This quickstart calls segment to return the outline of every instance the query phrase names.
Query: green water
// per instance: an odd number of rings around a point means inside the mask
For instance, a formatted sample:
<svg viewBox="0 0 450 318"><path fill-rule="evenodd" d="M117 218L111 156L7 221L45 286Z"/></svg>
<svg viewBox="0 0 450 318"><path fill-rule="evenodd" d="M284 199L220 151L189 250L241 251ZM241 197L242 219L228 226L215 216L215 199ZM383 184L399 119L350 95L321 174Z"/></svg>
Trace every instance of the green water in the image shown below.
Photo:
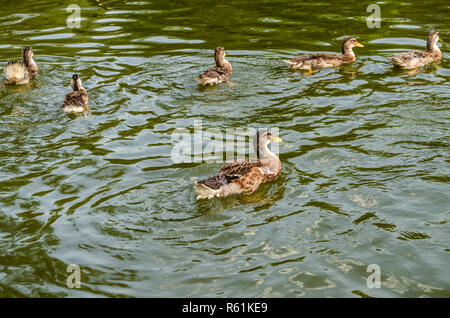
<svg viewBox="0 0 450 318"><path fill-rule="evenodd" d="M366 23L368 1L303 2L289 1L77 1L81 7L81 28L66 27L68 1L2 1L0 16L0 68L12 59L19 59L24 45L32 45L41 72L29 87L0 86L0 296L63 297L259 297L450 297L449 178L450 17L448 1L381 2L381 27L370 29ZM204 128L277 128L283 141L279 149L284 171L276 181L261 186L254 194L196 202L192 179L211 176L223 163L211 162L173 163L171 134L178 128L193 129L196 120L201 120ZM288 70L282 60L306 52L339 52L342 38L355 35L365 47L355 49L357 61L341 68L317 71L309 76ZM412 73L392 69L387 56L412 48L423 49L430 29L438 29L442 38L443 61ZM194 77L213 65L213 49L219 45L225 46L234 69L230 84L199 90ZM90 96L91 116L69 117L60 110L72 73L79 73ZM66 286L68 264L78 264L81 269L81 289L71 289ZM381 288L367 288L367 265L378 264L381 270Z"/></svg>

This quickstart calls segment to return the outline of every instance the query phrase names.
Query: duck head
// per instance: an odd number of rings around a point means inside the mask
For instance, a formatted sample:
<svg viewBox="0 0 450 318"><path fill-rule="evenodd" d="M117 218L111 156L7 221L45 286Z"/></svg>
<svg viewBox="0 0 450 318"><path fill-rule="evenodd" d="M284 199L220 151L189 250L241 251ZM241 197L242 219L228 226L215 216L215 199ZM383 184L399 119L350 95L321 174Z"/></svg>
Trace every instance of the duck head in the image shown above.
<svg viewBox="0 0 450 318"><path fill-rule="evenodd" d="M427 51L431 51L435 50L440 51L439 46L438 48L437 43L440 39L438 31L433 30L429 32L429 33L427 41Z"/></svg>
<svg viewBox="0 0 450 318"><path fill-rule="evenodd" d="M222 67L223 67L226 61L225 58L228 54L223 47L220 46L215 49L214 59L215 57L216 65Z"/></svg>
<svg viewBox="0 0 450 318"><path fill-rule="evenodd" d="M356 38L350 37L345 39L344 40L342 44L342 54L350 53L350 54L354 55L353 50L354 47L364 47L364 45L359 42Z"/></svg>
<svg viewBox="0 0 450 318"><path fill-rule="evenodd" d="M282 139L272 134L269 130L265 129L261 129L259 130L258 130L253 141L253 143L254 149L257 154L258 159L267 157L273 155L274 155L267 147L270 142L282 142Z"/></svg>
<svg viewBox="0 0 450 318"><path fill-rule="evenodd" d="M23 49L22 58L23 56L23 61L25 65L28 69L32 76L33 74L33 76L38 72L38 68L33 58L34 56L31 46L27 46Z"/></svg>
<svg viewBox="0 0 450 318"><path fill-rule="evenodd" d="M77 91L81 89L82 87L82 83L81 79L78 74L74 74L72 77L70 84L70 85L74 91Z"/></svg>

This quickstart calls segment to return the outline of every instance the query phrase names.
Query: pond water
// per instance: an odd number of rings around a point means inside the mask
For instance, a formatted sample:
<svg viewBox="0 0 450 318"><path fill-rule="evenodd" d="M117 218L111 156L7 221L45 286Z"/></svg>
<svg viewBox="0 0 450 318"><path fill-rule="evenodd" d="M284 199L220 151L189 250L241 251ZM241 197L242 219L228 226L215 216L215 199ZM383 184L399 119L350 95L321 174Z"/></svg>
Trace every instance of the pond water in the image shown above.
<svg viewBox="0 0 450 318"><path fill-rule="evenodd" d="M36 0L31 3L7 1L0 8L0 68L11 60L20 59L23 46L32 45L40 72L31 85L0 87L0 296L5 297L326 297L450 297L449 178L449 60L450 22L448 1L380 1L381 28L369 28L366 23L368 1L228 1L219 3L204 1L77 1L81 9L80 27L69 28L66 20L72 13L66 10L70 2ZM177 128L192 131L199 120L203 129L262 128L277 129L284 142L278 146L283 168L282 174L273 182L262 185L255 193L219 199L195 201L193 179L212 176L224 163L200 161L177 163L172 159L172 135ZM358 60L343 67L316 71L311 75L289 71L282 60L307 52L339 52L342 39L353 35L366 46L354 49ZM387 56L410 49L424 49L429 30L438 29L444 42L440 43L443 60L412 73L393 69ZM214 47L224 45L234 69L230 84L200 90L194 77L213 65ZM90 98L90 116L66 116L60 108L73 73L79 73ZM77 264L81 270L81 288L70 289L66 284L68 264ZM369 264L378 264L381 274L381 288L368 288Z"/></svg>

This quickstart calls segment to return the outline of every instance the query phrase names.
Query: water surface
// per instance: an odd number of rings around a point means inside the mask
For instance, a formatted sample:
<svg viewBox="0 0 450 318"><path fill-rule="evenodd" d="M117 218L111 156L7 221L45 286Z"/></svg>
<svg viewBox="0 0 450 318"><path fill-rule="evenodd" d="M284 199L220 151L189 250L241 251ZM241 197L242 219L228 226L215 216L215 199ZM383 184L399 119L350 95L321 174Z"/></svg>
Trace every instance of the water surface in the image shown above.
<svg viewBox="0 0 450 318"><path fill-rule="evenodd" d="M366 22L368 1L228 1L221 3L202 1L81 1L81 28L67 28L68 4L40 0L32 2L5 2L0 13L0 66L20 57L23 46L32 44L41 73L30 86L0 86L0 296L63 297L368 297L450 297L449 182L449 24L447 1L381 1L382 28L368 29ZM192 130L196 121L201 119L203 128L278 128L284 141L279 148L284 171L276 181L261 186L254 194L196 202L192 179L210 176L222 166L216 162L174 163L171 158L172 144L171 135L177 127ZM282 60L306 52L339 52L342 38L355 35L366 47L355 49L357 61L341 68L321 70L309 76L287 70ZM441 31L443 60L413 74L392 69L387 56L412 48L425 48L426 35L432 28ZM193 78L213 64L212 51L220 44L227 48L234 71L231 84L200 90ZM92 111L89 117L69 117L59 110L73 73L79 73L90 97ZM81 289L68 289L66 283L68 264L78 264L82 269ZM368 264L380 265L382 287L374 290L366 286Z"/></svg>

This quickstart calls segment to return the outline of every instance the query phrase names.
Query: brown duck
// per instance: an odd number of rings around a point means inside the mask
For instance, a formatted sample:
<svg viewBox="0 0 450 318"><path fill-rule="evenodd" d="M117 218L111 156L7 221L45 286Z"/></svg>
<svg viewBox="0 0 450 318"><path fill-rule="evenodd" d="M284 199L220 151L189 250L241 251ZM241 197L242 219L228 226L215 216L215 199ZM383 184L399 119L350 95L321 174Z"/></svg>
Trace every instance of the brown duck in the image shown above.
<svg viewBox="0 0 450 318"><path fill-rule="evenodd" d="M26 46L23 50L22 57L23 60L19 62L16 61L10 62L5 66L5 84L29 84L30 80L34 78L38 72L38 68L37 65L33 59L34 55L30 46Z"/></svg>
<svg viewBox="0 0 450 318"><path fill-rule="evenodd" d="M353 47L363 47L362 43L359 43L357 39L351 37L343 40L342 46L342 54L340 55L326 53L322 53L308 54L295 57L284 61L289 64L292 69L301 70L308 70L311 72L313 68L321 68L334 67L353 62L356 58L353 51Z"/></svg>
<svg viewBox="0 0 450 318"><path fill-rule="evenodd" d="M216 62L216 66L207 70L202 74L196 77L197 80L200 86L205 86L217 84L224 82L227 82L230 77L232 73L232 66L225 58L228 54L223 47L216 47L214 57Z"/></svg>
<svg viewBox="0 0 450 318"><path fill-rule="evenodd" d="M427 64L431 62L441 60L442 54L438 46L437 47L437 42L440 40L438 32L433 30L429 33L427 41L427 51L417 50L412 50L389 57L391 60L393 65L400 68L405 69L416 69Z"/></svg>
<svg viewBox="0 0 450 318"><path fill-rule="evenodd" d="M274 180L280 173L282 168L280 159L268 149L267 145L271 142L282 142L281 138L274 136L269 130L264 129L258 131L254 139L254 148L257 154L257 159L238 160L225 164L216 175L204 180L196 182L196 199L210 199L214 197L225 197L233 194L246 193L251 193L255 191L260 184Z"/></svg>
<svg viewBox="0 0 450 318"><path fill-rule="evenodd" d="M89 100L86 90L82 86L81 79L78 74L74 74L71 79L70 86L72 87L73 91L66 94L63 103L62 108L64 112L71 113L82 113L89 108L88 104Z"/></svg>

